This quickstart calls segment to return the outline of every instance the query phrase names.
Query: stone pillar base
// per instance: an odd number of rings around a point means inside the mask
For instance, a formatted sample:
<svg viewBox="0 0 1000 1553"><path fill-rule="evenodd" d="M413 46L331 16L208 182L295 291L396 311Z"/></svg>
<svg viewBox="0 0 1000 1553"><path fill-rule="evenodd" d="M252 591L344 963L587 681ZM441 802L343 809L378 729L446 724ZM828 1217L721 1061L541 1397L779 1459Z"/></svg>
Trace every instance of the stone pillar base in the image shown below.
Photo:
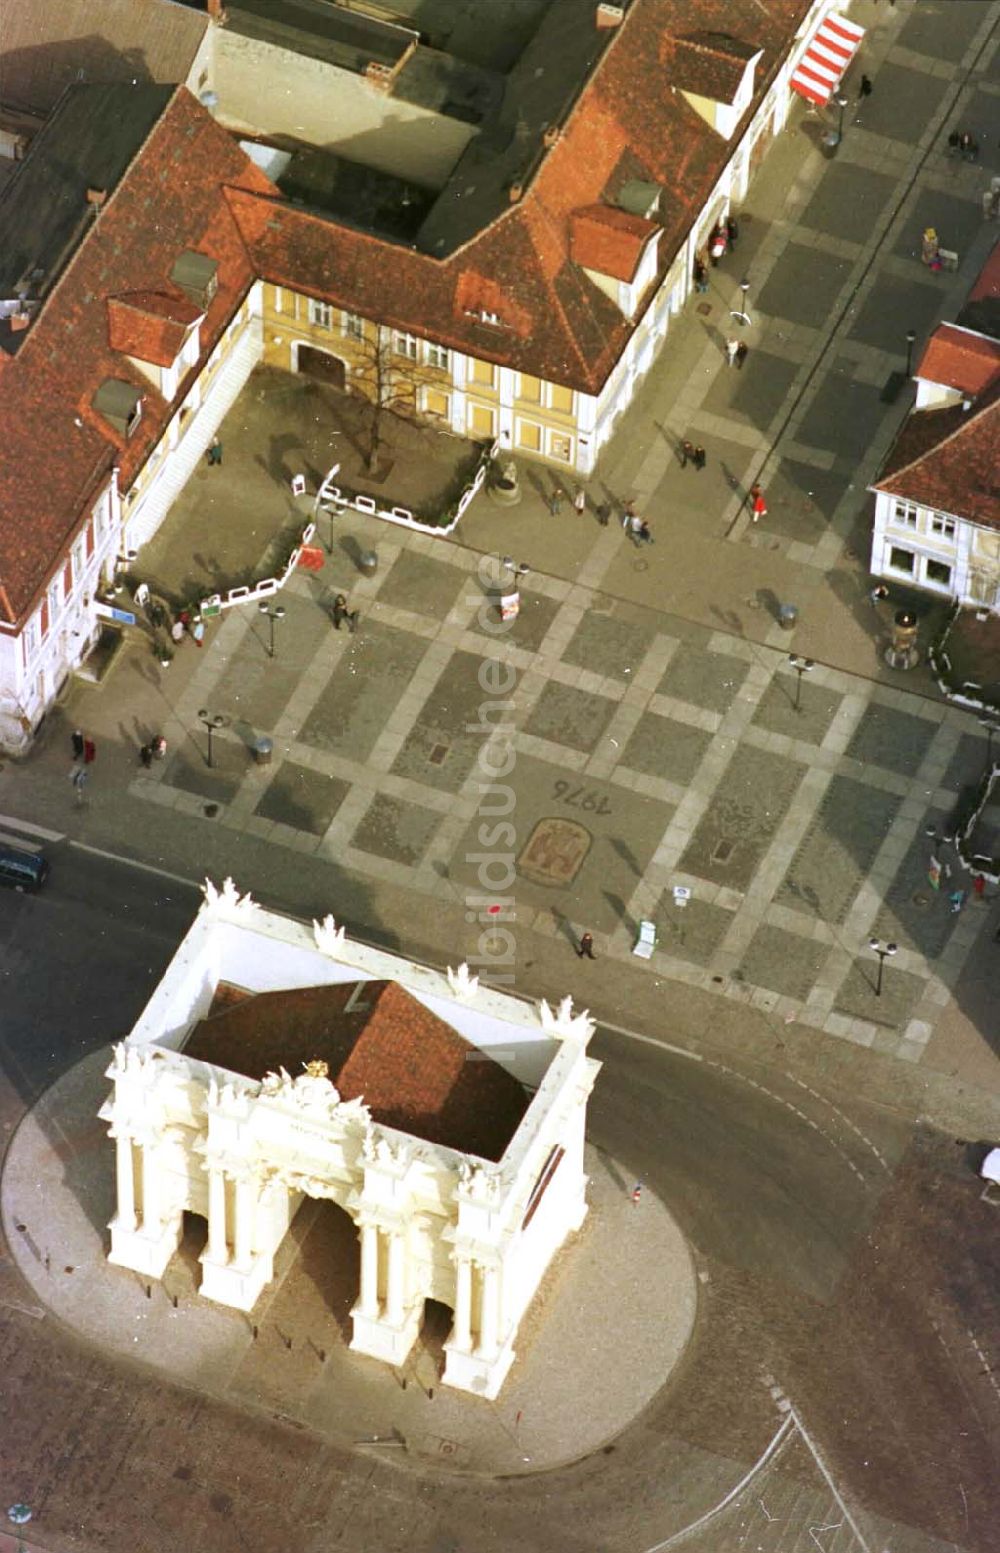
<svg viewBox="0 0 1000 1553"><path fill-rule="evenodd" d="M405 1314L400 1325L392 1325L383 1316L366 1314L357 1303L352 1310L353 1335L349 1346L352 1350L398 1367L404 1363L419 1332L424 1305L420 1302Z"/></svg>
<svg viewBox="0 0 1000 1553"><path fill-rule="evenodd" d="M221 1264L213 1261L206 1252L201 1255L202 1276L199 1292L202 1296L221 1304L247 1312L251 1310L262 1292L273 1276L273 1258L269 1255L261 1254L253 1258L249 1266L239 1268L232 1262Z"/></svg>
<svg viewBox="0 0 1000 1553"><path fill-rule="evenodd" d="M116 1215L110 1222L111 1247L108 1258L112 1264L126 1268L149 1278L160 1280L181 1241L181 1220L165 1223L156 1235L149 1235L143 1228L125 1229L119 1223Z"/></svg>
<svg viewBox="0 0 1000 1553"><path fill-rule="evenodd" d="M515 1357L513 1342L514 1335L512 1332L506 1341L491 1359L475 1351L462 1351L453 1347L449 1340L443 1345L447 1356L442 1379L443 1384L474 1394L488 1400L493 1400L498 1396Z"/></svg>

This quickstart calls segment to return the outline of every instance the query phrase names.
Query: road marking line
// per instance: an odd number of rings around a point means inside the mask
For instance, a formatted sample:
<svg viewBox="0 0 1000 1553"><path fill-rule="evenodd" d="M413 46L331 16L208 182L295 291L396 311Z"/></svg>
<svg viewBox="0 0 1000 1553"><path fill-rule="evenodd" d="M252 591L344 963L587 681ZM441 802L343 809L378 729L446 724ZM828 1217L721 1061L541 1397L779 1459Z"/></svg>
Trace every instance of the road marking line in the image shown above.
<svg viewBox="0 0 1000 1553"><path fill-rule="evenodd" d="M696 1062L702 1062L703 1058L700 1054L676 1045L643 1035L596 1017L595 1022L598 1028L646 1044L653 1046L658 1049L688 1058Z"/></svg>
<svg viewBox="0 0 1000 1553"><path fill-rule="evenodd" d="M731 1503L766 1465L783 1443L793 1425L790 1412L784 1419L763 1453L744 1476L719 1503L696 1520L661 1542L648 1549L645 1553L661 1553L685 1539L711 1521Z"/></svg>
<svg viewBox="0 0 1000 1553"><path fill-rule="evenodd" d="M859 1544L862 1553L872 1553L871 1549L842 1497L836 1487L832 1477L818 1451L805 1429L803 1424L793 1405L789 1403L789 1418L794 1421L797 1430L810 1453L837 1505Z"/></svg>
<svg viewBox="0 0 1000 1553"><path fill-rule="evenodd" d="M26 821L14 816L0 815L0 824L7 825L43 840L57 842L64 839L65 833L56 832Z"/></svg>
<svg viewBox="0 0 1000 1553"><path fill-rule="evenodd" d="M133 858L118 854L71 838L70 846L85 853L129 866L194 890L198 890L202 887L198 882Z"/></svg>
<svg viewBox="0 0 1000 1553"><path fill-rule="evenodd" d="M16 850L23 851L25 855L38 856L38 847L30 845L25 837L0 830L0 843L11 846Z"/></svg>

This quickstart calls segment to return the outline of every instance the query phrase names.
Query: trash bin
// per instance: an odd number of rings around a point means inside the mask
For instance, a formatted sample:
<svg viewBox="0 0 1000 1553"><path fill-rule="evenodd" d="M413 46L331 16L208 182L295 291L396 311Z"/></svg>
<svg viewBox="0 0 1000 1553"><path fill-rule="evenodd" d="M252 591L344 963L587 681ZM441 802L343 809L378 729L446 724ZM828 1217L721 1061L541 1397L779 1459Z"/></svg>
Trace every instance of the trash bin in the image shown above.
<svg viewBox="0 0 1000 1553"><path fill-rule="evenodd" d="M273 742L268 736L260 736L253 741L252 750L254 762L259 765L267 765L271 763L273 748Z"/></svg>
<svg viewBox="0 0 1000 1553"><path fill-rule="evenodd" d="M378 561L377 554L372 550L366 550L361 553L358 559L358 566L360 571L366 576L374 576L377 570Z"/></svg>
<svg viewBox="0 0 1000 1553"><path fill-rule="evenodd" d="M782 604L779 609L779 623L782 628L786 630L792 630L796 626L798 619L798 607L793 604Z"/></svg>

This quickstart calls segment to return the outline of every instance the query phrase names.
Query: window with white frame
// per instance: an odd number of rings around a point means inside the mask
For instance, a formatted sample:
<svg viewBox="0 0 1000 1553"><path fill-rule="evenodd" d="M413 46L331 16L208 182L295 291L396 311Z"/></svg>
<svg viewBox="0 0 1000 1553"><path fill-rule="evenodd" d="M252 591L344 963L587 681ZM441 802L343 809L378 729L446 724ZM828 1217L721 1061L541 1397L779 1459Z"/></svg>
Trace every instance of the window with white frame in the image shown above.
<svg viewBox="0 0 1000 1553"><path fill-rule="evenodd" d="M71 553L72 559L73 573L78 584L83 575L86 564L86 533L78 535L73 544Z"/></svg>
<svg viewBox="0 0 1000 1553"><path fill-rule="evenodd" d="M896 500L893 504L891 520L894 525L916 530L918 524L919 508L914 504L906 501Z"/></svg>
<svg viewBox="0 0 1000 1553"><path fill-rule="evenodd" d="M930 531L932 535L949 540L954 540L956 533L956 521L939 513L932 513L930 520Z"/></svg>
<svg viewBox="0 0 1000 1553"><path fill-rule="evenodd" d="M892 570L913 576L915 568L915 552L896 546L891 546L889 556L889 565Z"/></svg>
<svg viewBox="0 0 1000 1553"><path fill-rule="evenodd" d="M550 458L566 463L571 463L573 456L573 439L565 434L549 430L548 435L548 454Z"/></svg>
<svg viewBox="0 0 1000 1553"><path fill-rule="evenodd" d="M41 637L40 620L37 612L27 623L24 634L26 659L30 659L37 651L40 645Z"/></svg>
<svg viewBox="0 0 1000 1553"><path fill-rule="evenodd" d="M342 317L342 327L344 335L352 339L361 340L364 335L364 321L360 316L344 310Z"/></svg>
<svg viewBox="0 0 1000 1553"><path fill-rule="evenodd" d="M54 620L63 602L63 593L62 578L60 574L50 583L48 591L48 603L50 620Z"/></svg>
<svg viewBox="0 0 1000 1553"><path fill-rule="evenodd" d="M952 567L946 563L928 558L926 563L925 576L926 582L932 586L951 589L952 584Z"/></svg>
<svg viewBox="0 0 1000 1553"><path fill-rule="evenodd" d="M448 349L442 346L429 342L425 346L426 354L426 365L447 372L450 368L450 353Z"/></svg>
<svg viewBox="0 0 1000 1553"><path fill-rule="evenodd" d="M393 349L396 354L414 362L418 359L418 343L417 338L407 333L396 331L393 335Z"/></svg>
<svg viewBox="0 0 1000 1553"><path fill-rule="evenodd" d="M331 330L333 326L333 309L330 304L314 299L310 299L308 307L308 321L312 326L326 330Z"/></svg>

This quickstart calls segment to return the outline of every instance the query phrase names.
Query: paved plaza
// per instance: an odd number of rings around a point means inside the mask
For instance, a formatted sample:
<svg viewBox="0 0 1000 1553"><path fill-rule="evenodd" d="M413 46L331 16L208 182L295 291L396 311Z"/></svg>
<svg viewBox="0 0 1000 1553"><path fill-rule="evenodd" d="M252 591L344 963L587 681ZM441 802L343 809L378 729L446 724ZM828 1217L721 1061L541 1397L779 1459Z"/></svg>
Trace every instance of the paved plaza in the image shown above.
<svg viewBox="0 0 1000 1553"><path fill-rule="evenodd" d="M967 716L934 701L819 665L798 683L786 653L558 579L530 574L521 618L503 625L477 552L345 513L324 574L298 574L285 590L274 661L257 613L233 611L214 629L201 653L185 645L188 679L166 730L174 755L131 781L130 796L214 823L434 900L444 891L479 912L494 899L524 928L573 940L585 927L596 934L599 952L659 978L689 982L855 1042L918 1061L975 939L993 915L969 897L958 914L927 878L932 832L946 826L962 787L977 779L986 753ZM361 618L357 634L332 629L331 598L349 585ZM210 708L227 722L213 738L213 766L191 736L200 708ZM353 545L377 545L379 571L355 580L343 559ZM653 920L659 945L647 968L631 958L640 919ZM871 934L898 944L877 998ZM258 766L250 752L261 734L274 741L272 763ZM628 543L616 525L597 542L616 552Z"/></svg>

